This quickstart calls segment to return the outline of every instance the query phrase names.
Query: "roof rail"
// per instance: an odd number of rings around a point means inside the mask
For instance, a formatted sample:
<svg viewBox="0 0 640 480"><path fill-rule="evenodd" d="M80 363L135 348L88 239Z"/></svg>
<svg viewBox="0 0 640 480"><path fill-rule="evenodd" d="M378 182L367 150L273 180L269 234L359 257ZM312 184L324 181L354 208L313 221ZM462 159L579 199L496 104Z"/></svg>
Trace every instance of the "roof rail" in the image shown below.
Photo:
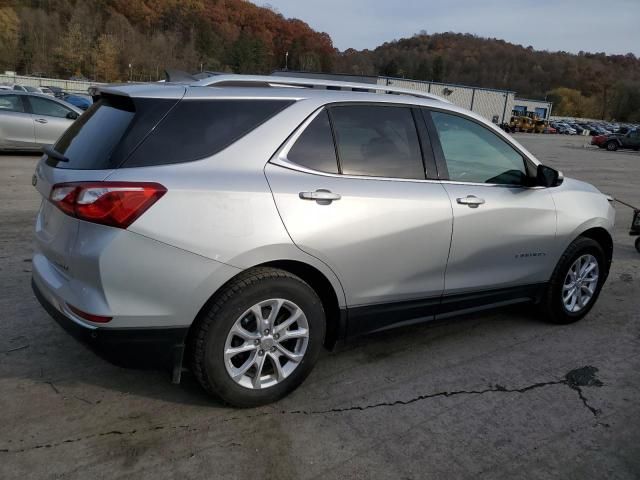
<svg viewBox="0 0 640 480"><path fill-rule="evenodd" d="M274 87L307 88L341 89L353 91L358 91L386 93L406 95L440 101L447 103L452 103L447 100L437 95L410 89L393 87L394 86L372 84L356 82L349 82L310 78L256 75L224 74L209 77L196 82L191 83L192 86L233 86L256 87Z"/></svg>

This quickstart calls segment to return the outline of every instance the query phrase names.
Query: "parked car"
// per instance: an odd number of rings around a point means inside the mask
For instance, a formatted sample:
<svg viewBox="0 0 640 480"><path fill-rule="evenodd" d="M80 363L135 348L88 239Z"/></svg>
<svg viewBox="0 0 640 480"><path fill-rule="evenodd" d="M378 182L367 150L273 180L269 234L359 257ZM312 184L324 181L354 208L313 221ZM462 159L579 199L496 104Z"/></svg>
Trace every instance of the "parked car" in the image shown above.
<svg viewBox="0 0 640 480"><path fill-rule="evenodd" d="M26 92L30 93L49 94L53 92L45 92L44 88L40 87L22 85L18 84L14 84L13 86L13 90L16 91Z"/></svg>
<svg viewBox="0 0 640 480"><path fill-rule="evenodd" d="M74 105L82 110L86 110L92 105L93 101L91 97L87 95L75 94L64 94L62 98L65 101L73 105Z"/></svg>
<svg viewBox="0 0 640 480"><path fill-rule="evenodd" d="M558 123L555 128L556 128L558 133L561 134L574 135L578 132L574 129L568 125L563 123Z"/></svg>
<svg viewBox="0 0 640 480"><path fill-rule="evenodd" d="M614 134L594 136L591 141L591 145L595 145L601 148L605 148L610 151L615 151L620 148L627 149L640 150L640 130L636 129L629 131L625 134Z"/></svg>
<svg viewBox="0 0 640 480"><path fill-rule="evenodd" d="M0 94L0 151L16 150L27 151L39 151L42 146L54 144L65 130L78 118L83 111L74 106L46 95L2 90Z"/></svg>
<svg viewBox="0 0 640 480"><path fill-rule="evenodd" d="M581 135L583 134L584 130L584 128L579 125L574 123L575 124L570 124L569 126L575 130L576 134Z"/></svg>
<svg viewBox="0 0 640 480"><path fill-rule="evenodd" d="M61 100L66 93L62 88L55 86L46 86L46 88L50 89L53 93L56 98L60 98L61 98Z"/></svg>
<svg viewBox="0 0 640 480"><path fill-rule="evenodd" d="M316 80L271 76L221 75L186 84L100 86L99 99L38 162L33 182L44 201L36 219L33 285L37 298L57 321L104 353L144 352L146 348L169 354L177 382L185 360L205 390L243 408L275 401L299 386L315 364L323 345L331 346L337 339L506 304L538 303L547 321L566 324L583 318L593 306L609 272L613 245L614 212L611 199L587 183L563 177L561 172L543 165L497 125L431 94L363 83L356 92L352 83L321 81L334 89L302 88L316 85ZM365 92L371 89L396 93L392 95Z"/></svg>

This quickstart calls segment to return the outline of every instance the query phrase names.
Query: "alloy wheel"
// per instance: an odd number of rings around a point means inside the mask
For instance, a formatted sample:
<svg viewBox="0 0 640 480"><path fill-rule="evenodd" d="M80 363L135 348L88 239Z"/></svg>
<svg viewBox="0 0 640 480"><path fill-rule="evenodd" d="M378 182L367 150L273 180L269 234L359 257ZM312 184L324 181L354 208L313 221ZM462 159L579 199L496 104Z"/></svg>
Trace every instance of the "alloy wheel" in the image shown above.
<svg viewBox="0 0 640 480"><path fill-rule="evenodd" d="M283 381L297 368L304 357L309 341L309 327L307 319L301 308L289 300L277 298L259 302L248 309L235 321L227 336L224 351L224 360L227 373L237 383L246 388L253 389L264 389L275 385Z"/></svg>
<svg viewBox="0 0 640 480"><path fill-rule="evenodd" d="M571 313L577 313L587 306L595 294L598 283L599 275L599 267L597 259L592 254L585 254L576 259L570 268L565 278L562 293L562 299L564 308Z"/></svg>

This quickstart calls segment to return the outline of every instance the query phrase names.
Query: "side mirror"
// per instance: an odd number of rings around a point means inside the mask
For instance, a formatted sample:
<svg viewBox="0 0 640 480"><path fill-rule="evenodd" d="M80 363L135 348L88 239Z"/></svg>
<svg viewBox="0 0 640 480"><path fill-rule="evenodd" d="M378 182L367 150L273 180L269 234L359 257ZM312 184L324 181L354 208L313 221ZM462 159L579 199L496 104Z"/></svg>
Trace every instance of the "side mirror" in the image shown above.
<svg viewBox="0 0 640 480"><path fill-rule="evenodd" d="M541 164L537 168L537 182L539 186L550 187L554 187L558 186L562 184L564 179L562 172Z"/></svg>
<svg viewBox="0 0 640 480"><path fill-rule="evenodd" d="M68 119L74 120L78 118L79 116L76 112L70 111L66 116L67 120Z"/></svg>

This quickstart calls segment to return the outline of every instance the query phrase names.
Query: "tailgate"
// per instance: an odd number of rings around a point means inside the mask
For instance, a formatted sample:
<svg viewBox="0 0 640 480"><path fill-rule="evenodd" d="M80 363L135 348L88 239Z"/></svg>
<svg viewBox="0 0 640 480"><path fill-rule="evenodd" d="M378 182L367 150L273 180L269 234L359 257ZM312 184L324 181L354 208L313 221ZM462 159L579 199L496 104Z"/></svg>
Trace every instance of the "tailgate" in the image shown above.
<svg viewBox="0 0 640 480"><path fill-rule="evenodd" d="M103 181L113 170L72 170L55 168L46 164L46 155L38 164L33 179L34 185L42 197L42 203L36 219L35 233L36 249L35 256L42 255L52 264L61 275L68 277L70 270L70 260L77 237L79 223L80 221L62 212L49 201L49 197L52 186L61 183L81 181Z"/></svg>

